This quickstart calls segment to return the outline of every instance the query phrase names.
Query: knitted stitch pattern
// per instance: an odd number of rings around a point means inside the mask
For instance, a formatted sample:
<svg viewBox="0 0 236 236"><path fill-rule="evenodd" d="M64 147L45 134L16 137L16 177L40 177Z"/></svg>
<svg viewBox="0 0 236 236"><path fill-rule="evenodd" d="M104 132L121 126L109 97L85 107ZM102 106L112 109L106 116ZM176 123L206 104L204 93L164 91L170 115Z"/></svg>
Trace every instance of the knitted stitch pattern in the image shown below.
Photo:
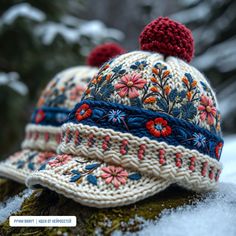
<svg viewBox="0 0 236 236"><path fill-rule="evenodd" d="M161 54L137 51L122 55L106 64L101 68L97 76L90 82L81 102L73 109L68 118L67 123L63 125L62 140L58 150L60 154L71 156L73 160L59 167L53 167L47 164L42 171L33 173L27 180L27 186L42 185L56 191L85 205L99 207L111 207L129 204L160 192L174 182L188 189L199 192L212 190L216 188L222 167L219 160L223 143L220 128L220 117L215 96L209 84L203 75L195 69L180 59L169 57L165 59ZM109 178L109 174L103 175L104 170L109 172L110 168L119 168L128 173L118 178L119 188L115 178ZM96 170L93 174L83 166L83 161L97 165L93 166ZM128 175L133 172L140 177L130 182ZM172 134L174 143L168 142ZM147 120L143 123L143 117ZM142 134L138 133L140 128ZM151 114L150 118L147 113Z"/></svg>
<svg viewBox="0 0 236 236"><path fill-rule="evenodd" d="M86 88L87 84L98 70L94 67L86 66L80 66L65 70L55 76L49 83L39 98L36 108L32 115L30 123L26 126L25 133L25 138L22 143L22 150L12 155L5 161L0 164L0 176L7 177L24 184L26 176L28 176L30 172L34 171L40 167L47 160L55 156L55 152L61 138L60 127L66 118L69 112L74 106L78 102L80 101L82 95Z"/></svg>
<svg viewBox="0 0 236 236"><path fill-rule="evenodd" d="M220 115L215 94L206 78L196 69L184 61L190 61L193 55L193 39L190 31L183 26L166 18L159 18L147 26L140 36L141 48L153 52L137 51L124 54L108 62L101 67L96 77L91 80L81 100L68 116L67 123L62 126L62 139L58 149L59 156L66 155L66 160L73 158L66 163L56 167L46 162L41 171L33 173L26 181L28 186L41 185L56 191L85 205L99 207L110 207L126 205L138 201L161 191L173 183L194 191L201 192L216 189L222 167L221 163L219 162L223 145L220 123ZM58 162L57 157L51 161ZM181 39L180 35L186 38Z"/></svg>

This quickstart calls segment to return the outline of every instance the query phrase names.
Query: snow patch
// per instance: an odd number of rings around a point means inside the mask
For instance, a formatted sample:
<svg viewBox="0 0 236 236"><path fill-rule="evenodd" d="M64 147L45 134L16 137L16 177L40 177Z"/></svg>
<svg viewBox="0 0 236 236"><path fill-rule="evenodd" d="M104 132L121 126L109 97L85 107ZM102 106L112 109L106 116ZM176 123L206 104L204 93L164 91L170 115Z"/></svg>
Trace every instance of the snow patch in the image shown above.
<svg viewBox="0 0 236 236"><path fill-rule="evenodd" d="M8 217L14 213L16 213L20 208L24 200L31 195L33 191L28 189L27 189L18 195L8 199L5 203L0 203L0 224L4 222Z"/></svg>
<svg viewBox="0 0 236 236"><path fill-rule="evenodd" d="M26 85L23 82L19 81L20 76L19 75L17 72L10 72L8 73L0 72L0 86L4 86L4 85L9 87L21 95L25 95L28 93L28 89Z"/></svg>
<svg viewBox="0 0 236 236"><path fill-rule="evenodd" d="M92 42L96 44L101 43L104 39L110 38L119 41L123 40L124 34L120 31L116 29L111 28L107 28L102 22L97 20L89 21L84 21L74 18L65 17L67 18L63 18L64 23L62 22L58 23L54 22L50 22L41 24L35 28L34 32L37 36L41 37L42 41L45 45L49 45L53 43L54 39L59 35L63 37L66 42L71 43L75 43L79 42L80 38L84 36L91 38ZM70 27L73 25L75 27Z"/></svg>
<svg viewBox="0 0 236 236"><path fill-rule="evenodd" d="M43 21L46 17L45 13L38 9L34 7L33 7L28 3L19 3L21 4L17 4L11 7L7 10L5 11L0 20L1 23L4 24L11 24L19 17L23 17L39 22Z"/></svg>

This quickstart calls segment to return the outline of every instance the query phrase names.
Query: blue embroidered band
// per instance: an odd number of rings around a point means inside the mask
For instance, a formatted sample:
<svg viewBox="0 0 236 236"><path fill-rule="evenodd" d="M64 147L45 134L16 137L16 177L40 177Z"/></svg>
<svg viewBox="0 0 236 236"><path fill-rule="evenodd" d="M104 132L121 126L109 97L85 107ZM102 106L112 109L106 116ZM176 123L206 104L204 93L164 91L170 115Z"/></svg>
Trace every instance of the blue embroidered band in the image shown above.
<svg viewBox="0 0 236 236"><path fill-rule="evenodd" d="M78 103L69 115L66 122L79 123L86 125L112 129L118 131L125 133L130 133L135 136L140 137L146 137L161 142L166 142L167 144L176 146L180 145L191 150L194 149L219 161L223 144L223 140L219 137L211 133L207 130L181 119L175 118L163 113L128 106L109 102L101 102L88 100L84 100L83 102Z"/></svg>
<svg viewBox="0 0 236 236"><path fill-rule="evenodd" d="M69 114L70 110L63 108L46 107L42 107L38 109L35 109L31 117L31 123L35 124L46 125L56 126L60 126L64 123L67 118L68 114Z"/></svg>

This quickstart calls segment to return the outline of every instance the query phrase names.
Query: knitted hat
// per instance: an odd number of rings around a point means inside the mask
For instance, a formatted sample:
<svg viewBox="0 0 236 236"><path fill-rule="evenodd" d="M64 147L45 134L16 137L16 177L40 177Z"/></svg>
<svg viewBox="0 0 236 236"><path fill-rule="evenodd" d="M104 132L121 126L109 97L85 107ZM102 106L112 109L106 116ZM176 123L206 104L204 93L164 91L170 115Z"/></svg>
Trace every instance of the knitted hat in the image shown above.
<svg viewBox="0 0 236 236"><path fill-rule="evenodd" d="M98 70L96 66L98 65L97 59L101 63L102 63L114 56L114 53L110 53L105 50L103 54L100 49L95 48L89 56L90 61L88 66L80 66L68 69L56 75L49 83L42 93L35 110L32 115L30 123L26 127L26 135L24 140L22 143L22 150L9 157L6 161L0 163L0 176L7 177L24 184L26 176L31 172L38 169L47 160L55 156L55 152L61 138L60 127L73 107L80 101L83 93L86 89L88 83ZM122 50L119 45L113 44L106 44L99 47L108 50L112 46ZM103 59L102 61L98 56L96 59L96 54L102 55Z"/></svg>
<svg viewBox="0 0 236 236"><path fill-rule="evenodd" d="M167 18L161 17L148 24L140 36L140 46L142 50L124 54L112 60L101 68L96 78L90 82L86 93L70 114L66 124L62 128L62 139L59 149L60 154L64 155L65 162L60 162L60 155L46 165L45 170L36 172L27 179L27 185L32 186L41 185L58 192L84 205L99 207L112 207L130 204L158 193L172 184L176 184L191 190L199 192L212 190L216 188L222 167L219 161L223 144L220 128L220 116L214 92L206 79L198 70L186 63L190 61L193 55L193 40L191 32L184 26Z"/></svg>

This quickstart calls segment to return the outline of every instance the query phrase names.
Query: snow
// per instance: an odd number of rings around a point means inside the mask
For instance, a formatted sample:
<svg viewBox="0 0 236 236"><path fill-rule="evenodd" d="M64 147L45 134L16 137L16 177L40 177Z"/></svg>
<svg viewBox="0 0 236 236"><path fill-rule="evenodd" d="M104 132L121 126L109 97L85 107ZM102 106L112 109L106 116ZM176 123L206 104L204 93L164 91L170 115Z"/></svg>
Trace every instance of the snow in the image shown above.
<svg viewBox="0 0 236 236"><path fill-rule="evenodd" d="M235 156L236 142L236 135L233 136L226 137L222 157L222 161L224 165L224 169L221 176L221 181L219 191L215 193L210 193L204 201L200 201L196 206L188 206L180 207L174 210L167 210L163 212L159 220L155 221L144 221L144 228L137 234L140 236L150 236L154 235L163 236L210 236L208 235L220 236L224 235L231 236L236 236L236 203L235 199L236 193L236 160ZM112 235L116 236L121 235L121 232L116 232ZM126 235L138 235L130 233Z"/></svg>
<svg viewBox="0 0 236 236"><path fill-rule="evenodd" d="M210 12L211 10L209 3L205 2L203 2L191 8L186 10L180 11L171 15L170 18L174 19L184 24L188 24L195 21L199 21L205 19Z"/></svg>
<svg viewBox="0 0 236 236"><path fill-rule="evenodd" d="M83 21L74 17L68 17L62 19L60 23L52 22L43 23L37 26L34 31L37 36L41 37L42 41L45 45L49 45L53 43L54 39L59 35L63 37L67 43L75 43L79 42L80 38L84 36L91 38L92 42L96 44L101 43L104 39L110 38L119 41L123 40L124 34L120 31L116 29L112 28L107 28L102 22L98 20L88 21Z"/></svg>
<svg viewBox="0 0 236 236"><path fill-rule="evenodd" d="M26 85L23 82L19 81L20 76L19 75L17 72L10 72L8 73L0 72L0 86L7 86L9 87L21 95L25 96L28 92L28 89Z"/></svg>
<svg viewBox="0 0 236 236"><path fill-rule="evenodd" d="M236 46L235 48L236 42L236 37L233 37L229 39L210 48L204 53L200 56L196 57L193 63L197 68L201 70L205 70L211 68L217 68L221 73L230 72L230 71L235 69L236 53Z"/></svg>
<svg viewBox="0 0 236 236"><path fill-rule="evenodd" d="M16 213L20 208L24 200L31 195L33 191L28 189L27 189L18 195L8 199L5 203L0 203L0 224L4 222L8 217L14 213Z"/></svg>
<svg viewBox="0 0 236 236"><path fill-rule="evenodd" d="M0 20L0 23L5 24L11 24L19 17L23 17L39 22L45 20L46 16L42 11L34 7L33 7L28 3L19 3L21 4L17 4L9 8L9 9L5 11Z"/></svg>

